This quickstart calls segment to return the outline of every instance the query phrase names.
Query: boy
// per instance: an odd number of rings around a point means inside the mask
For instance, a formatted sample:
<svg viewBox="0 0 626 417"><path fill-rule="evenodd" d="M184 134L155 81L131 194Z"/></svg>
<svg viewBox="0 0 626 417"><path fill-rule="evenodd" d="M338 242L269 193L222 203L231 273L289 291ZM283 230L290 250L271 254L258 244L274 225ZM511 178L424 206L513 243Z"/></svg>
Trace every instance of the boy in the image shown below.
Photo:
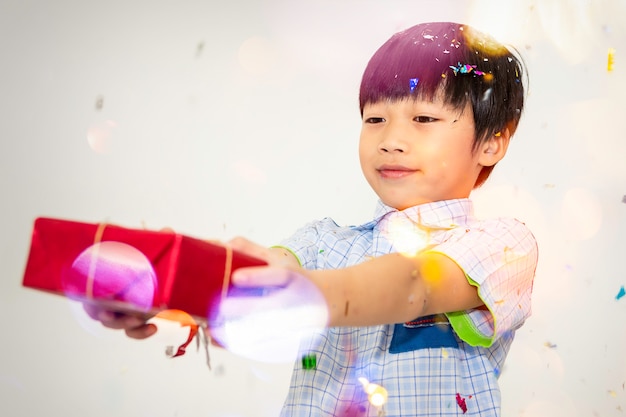
<svg viewBox="0 0 626 417"><path fill-rule="evenodd" d="M537 245L529 229L514 219L475 220L469 193L486 180L496 163L502 159L522 113L524 94L521 63L506 47L465 25L447 22L420 24L391 37L372 57L363 75L360 91L360 107L363 121L359 149L362 172L379 199L373 221L359 226L339 227L330 218L308 224L276 248L266 249L240 238L230 242L234 248L265 259L273 266L238 270L232 281L239 286L290 285L298 281L311 282L319 289L329 310L327 329L302 348L317 360L315 370L296 363L283 416L368 416L384 414L390 416L500 416L500 396L497 379L516 330L530 314L530 299L537 258ZM125 329L129 336L143 339L157 331L153 324L85 306L89 314L109 327Z"/></svg>

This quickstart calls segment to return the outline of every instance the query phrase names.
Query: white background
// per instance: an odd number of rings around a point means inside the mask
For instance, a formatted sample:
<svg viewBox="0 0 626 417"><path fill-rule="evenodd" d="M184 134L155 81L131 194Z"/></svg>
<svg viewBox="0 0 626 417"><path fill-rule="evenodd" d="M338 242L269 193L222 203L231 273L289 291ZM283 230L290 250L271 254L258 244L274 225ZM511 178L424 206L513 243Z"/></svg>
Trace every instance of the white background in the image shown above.
<svg viewBox="0 0 626 417"><path fill-rule="evenodd" d="M212 416L276 416L287 388L290 366L252 361L212 348L212 371L205 366L203 354L193 349L180 359L166 359L163 348L185 336L183 329L167 324L155 338L137 342L87 319L77 306L63 298L20 287L34 218L46 216L158 229L167 226L193 236L224 240L241 234L269 246L310 220L330 216L342 225L366 222L374 209L375 197L360 174L356 150L360 123L357 100L359 79L370 55L394 32L427 20L452 20L471 24L519 47L531 73L527 109L507 156L475 198L479 215L516 215L535 231L541 249L534 293L534 314L519 333L502 374L503 416L622 416L626 409L626 299L615 299L626 278L623 266L626 246L626 138L624 133L626 82L626 5L624 1L447 1L437 0L199 1L69 1L1 0L0 5L0 190L2 201L0 245L0 414L8 416L134 416L157 417ZM607 69L607 50L616 48L614 71Z"/></svg>

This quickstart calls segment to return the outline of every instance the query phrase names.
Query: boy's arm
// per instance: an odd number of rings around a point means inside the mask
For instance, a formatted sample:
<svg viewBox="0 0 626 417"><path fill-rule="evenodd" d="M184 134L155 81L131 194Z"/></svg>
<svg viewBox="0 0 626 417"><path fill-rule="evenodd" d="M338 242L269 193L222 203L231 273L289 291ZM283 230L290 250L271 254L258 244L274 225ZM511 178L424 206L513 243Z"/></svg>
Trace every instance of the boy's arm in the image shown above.
<svg viewBox="0 0 626 417"><path fill-rule="evenodd" d="M465 310L482 306L483 302L478 295L476 287L470 285L463 271L454 261L441 253L425 252L412 257L396 253L382 256L360 264L342 269L309 271L298 268L279 269L273 268L246 268L247 272L242 269L232 277L237 285L253 286L258 285L280 285L292 280L309 279L319 288L328 305L329 317L328 326L363 326L406 322L425 315Z"/></svg>
<svg viewBox="0 0 626 417"><path fill-rule="evenodd" d="M322 291L328 303L330 326L358 326L400 323L405 322L427 315L472 309L483 305L476 288L469 284L464 272L454 261L442 254L426 252L415 256L407 256L399 253L382 256L361 264L338 270L310 271L310 277Z"/></svg>

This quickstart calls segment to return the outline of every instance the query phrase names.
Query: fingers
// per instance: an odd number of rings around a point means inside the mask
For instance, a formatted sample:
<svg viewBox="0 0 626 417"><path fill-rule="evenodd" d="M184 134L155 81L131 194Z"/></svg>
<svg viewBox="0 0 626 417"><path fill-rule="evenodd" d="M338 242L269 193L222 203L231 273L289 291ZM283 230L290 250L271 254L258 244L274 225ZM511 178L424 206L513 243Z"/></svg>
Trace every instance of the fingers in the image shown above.
<svg viewBox="0 0 626 417"><path fill-rule="evenodd" d="M232 249L249 255L263 260L267 262L270 260L272 253L270 249L261 245L259 245L245 238L241 237L236 237L227 242Z"/></svg>
<svg viewBox="0 0 626 417"><path fill-rule="evenodd" d="M286 286L291 281L292 277L293 271L284 268L274 267L250 267L240 268L233 272L232 277L233 284L240 287L252 287L275 286Z"/></svg>
<svg viewBox="0 0 626 417"><path fill-rule="evenodd" d="M155 334L157 330L157 326L151 323L146 323L145 319L140 317L122 313L106 310L93 304L84 303L83 308L90 318L101 322L103 326L111 329L124 330L129 337L136 339L145 339Z"/></svg>
<svg viewBox="0 0 626 417"><path fill-rule="evenodd" d="M145 323L138 327L129 329L125 329L125 332L128 337L135 339L144 339L150 337L156 333L158 329L156 325L152 323Z"/></svg>

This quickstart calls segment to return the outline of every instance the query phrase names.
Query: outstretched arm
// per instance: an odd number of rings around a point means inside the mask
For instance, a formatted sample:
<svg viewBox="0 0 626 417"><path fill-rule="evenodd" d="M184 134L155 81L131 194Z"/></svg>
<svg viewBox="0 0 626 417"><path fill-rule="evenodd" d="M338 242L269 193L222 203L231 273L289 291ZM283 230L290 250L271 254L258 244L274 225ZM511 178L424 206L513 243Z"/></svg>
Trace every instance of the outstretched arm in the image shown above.
<svg viewBox="0 0 626 417"><path fill-rule="evenodd" d="M438 253L427 252L413 256L394 254L385 255L357 265L341 269L308 271L297 268L276 268L272 267L248 268L237 271L233 277L235 284L244 286L279 285L288 283L290 280L309 279L318 287L327 303L329 312L328 326L362 326L405 322L425 315L466 310L483 305L475 287L470 285L463 271L456 263L446 256Z"/></svg>

